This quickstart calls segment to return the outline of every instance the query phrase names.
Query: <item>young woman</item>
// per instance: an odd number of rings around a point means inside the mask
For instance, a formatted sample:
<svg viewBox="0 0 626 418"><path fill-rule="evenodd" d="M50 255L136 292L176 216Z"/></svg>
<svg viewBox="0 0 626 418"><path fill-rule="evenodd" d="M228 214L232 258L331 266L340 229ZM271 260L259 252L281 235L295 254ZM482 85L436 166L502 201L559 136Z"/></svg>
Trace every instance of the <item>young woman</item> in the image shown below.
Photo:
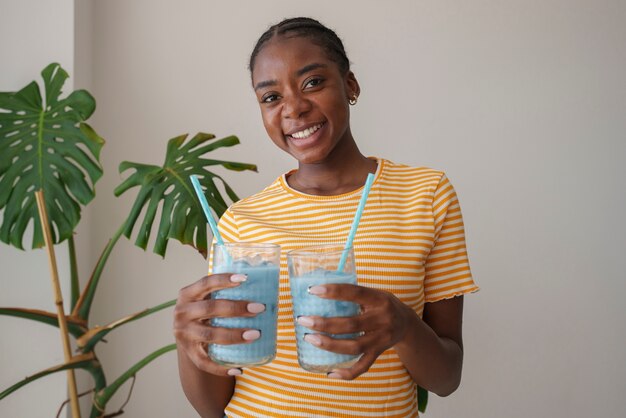
<svg viewBox="0 0 626 418"><path fill-rule="evenodd" d="M174 330L178 345L180 375L184 391L192 404L202 417L294 417L298 416L417 417L416 384L443 397L453 392L460 383L463 356L462 329L463 294L478 290L471 277L465 246L463 223L456 195L444 173L427 168L413 168L380 158L366 157L360 152L350 129L350 105L356 105L361 88L349 65L342 42L334 32L311 18L294 18L277 23L261 36L250 58L251 83L259 103L264 126L273 143L296 159L299 167L282 176L260 193L232 205L219 222L220 231L226 241L261 241L282 245L278 348L277 358L268 365L243 370L226 368L212 362L206 355L207 343L242 344L260 337L257 330L216 328L209 325L212 317L254 316L263 308L251 301L212 300L211 292L238 285L239 277L228 274L212 274L181 290L175 311ZM306 326L320 333L307 336L309 342L329 351L363 355L351 368L334 370L326 375L306 372L298 366L295 351L295 337L285 257L288 251L310 245L345 242L368 173L376 174L354 243L359 285L325 285L321 297L354 301L362 307L360 315L348 318L305 317ZM361 332L361 336L353 340L334 339L321 333L339 334Z"/></svg>

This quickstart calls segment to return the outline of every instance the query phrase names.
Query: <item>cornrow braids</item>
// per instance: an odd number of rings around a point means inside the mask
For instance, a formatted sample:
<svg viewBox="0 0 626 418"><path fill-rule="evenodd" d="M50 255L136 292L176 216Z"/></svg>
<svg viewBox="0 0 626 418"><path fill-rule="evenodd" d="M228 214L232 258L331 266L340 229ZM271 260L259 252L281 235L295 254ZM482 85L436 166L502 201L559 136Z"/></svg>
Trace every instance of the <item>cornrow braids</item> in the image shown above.
<svg viewBox="0 0 626 418"><path fill-rule="evenodd" d="M347 73L351 67L342 42L335 32L314 19L305 17L297 17L285 19L267 29L258 40L251 54L249 64L249 70L252 73L257 55L266 44L272 39L278 36L293 37L305 37L310 38L312 42L321 47L325 50L331 60L337 64L342 74Z"/></svg>

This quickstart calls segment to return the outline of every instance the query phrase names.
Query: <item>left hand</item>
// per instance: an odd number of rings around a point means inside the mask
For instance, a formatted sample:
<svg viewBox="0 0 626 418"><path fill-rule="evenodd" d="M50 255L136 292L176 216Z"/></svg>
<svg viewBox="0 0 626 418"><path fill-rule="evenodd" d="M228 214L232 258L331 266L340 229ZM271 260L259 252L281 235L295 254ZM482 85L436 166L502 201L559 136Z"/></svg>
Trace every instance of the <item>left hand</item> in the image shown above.
<svg viewBox="0 0 626 418"><path fill-rule="evenodd" d="M357 303L361 306L361 313L353 317L333 317L307 316L305 320L310 319L314 323L303 325L312 330L330 334L364 333L360 337L353 339L337 339L321 334L312 334L306 340L312 343L319 340L319 348L332 352L357 355L362 353L361 357L352 367L343 369L334 369L327 377L347 380L351 380L366 372L378 357L382 353L402 340L410 323L409 316L413 311L393 294L385 291L356 285L344 284L329 284L315 287L323 292L315 295L327 299L345 300Z"/></svg>

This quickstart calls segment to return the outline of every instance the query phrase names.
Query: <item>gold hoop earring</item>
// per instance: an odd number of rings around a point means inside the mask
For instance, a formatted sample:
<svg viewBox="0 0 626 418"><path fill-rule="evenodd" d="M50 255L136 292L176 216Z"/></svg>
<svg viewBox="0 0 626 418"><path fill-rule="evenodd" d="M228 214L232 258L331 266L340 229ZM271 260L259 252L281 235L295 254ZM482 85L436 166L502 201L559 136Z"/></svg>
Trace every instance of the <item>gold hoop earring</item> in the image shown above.
<svg viewBox="0 0 626 418"><path fill-rule="evenodd" d="M353 106L357 103L358 96L355 92L352 97L352 98L349 99L349 104Z"/></svg>

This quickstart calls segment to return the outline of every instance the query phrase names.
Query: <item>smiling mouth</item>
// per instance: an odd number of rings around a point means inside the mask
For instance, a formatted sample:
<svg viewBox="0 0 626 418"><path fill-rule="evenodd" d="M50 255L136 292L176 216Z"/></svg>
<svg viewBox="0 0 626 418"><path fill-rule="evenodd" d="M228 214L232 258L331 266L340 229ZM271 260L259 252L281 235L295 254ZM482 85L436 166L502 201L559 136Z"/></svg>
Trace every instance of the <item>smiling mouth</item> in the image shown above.
<svg viewBox="0 0 626 418"><path fill-rule="evenodd" d="M311 136L312 135L324 125L324 123L320 123L305 129L301 131L295 132L289 135L289 137L296 139L305 139Z"/></svg>

